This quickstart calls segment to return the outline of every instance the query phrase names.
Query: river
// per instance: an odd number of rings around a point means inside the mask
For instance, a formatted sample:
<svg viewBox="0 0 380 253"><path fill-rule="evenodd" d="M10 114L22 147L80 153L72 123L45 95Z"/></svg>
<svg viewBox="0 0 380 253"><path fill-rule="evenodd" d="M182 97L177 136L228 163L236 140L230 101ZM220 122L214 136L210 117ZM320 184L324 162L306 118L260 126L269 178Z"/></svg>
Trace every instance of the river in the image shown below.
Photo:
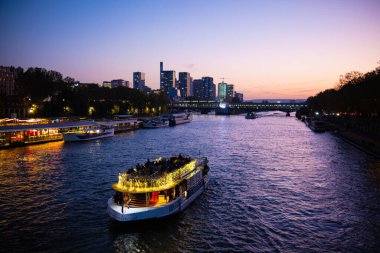
<svg viewBox="0 0 380 253"><path fill-rule="evenodd" d="M58 142L0 150L0 251L9 252L210 252L373 252L380 249L380 161L356 149L330 133L315 133L293 117L286 117L281 113L264 113L259 119L247 120L242 116L196 115L192 123L169 128L153 129L143 129L117 135L112 138L84 143L68 143ZM164 219L128 224L113 221L106 213L106 201L113 193L111 185L116 182L118 173L146 160L180 153L195 156L208 156L211 178L208 189L184 212Z"/></svg>

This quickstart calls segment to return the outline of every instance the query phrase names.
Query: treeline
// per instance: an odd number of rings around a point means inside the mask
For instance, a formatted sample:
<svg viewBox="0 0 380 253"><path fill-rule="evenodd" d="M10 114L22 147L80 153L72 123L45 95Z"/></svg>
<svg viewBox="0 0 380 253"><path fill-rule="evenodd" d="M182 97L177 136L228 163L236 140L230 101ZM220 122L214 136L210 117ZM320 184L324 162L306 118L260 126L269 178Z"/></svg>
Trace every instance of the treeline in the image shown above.
<svg viewBox="0 0 380 253"><path fill-rule="evenodd" d="M31 105L30 116L52 117L61 116L78 116L105 117L117 114L126 114L155 115L166 110L168 102L165 94L146 94L138 90L125 87L111 88L100 87L96 84L81 84L70 77L63 78L62 74L56 71L47 70L42 68L31 68L19 74L17 79L16 84L20 91L20 97Z"/></svg>
<svg viewBox="0 0 380 253"><path fill-rule="evenodd" d="M340 113L361 116L380 116L380 66L373 71L363 74L356 71L353 71L341 76L339 84L335 89L328 89L315 95L307 99L308 108L313 111L316 111L328 113Z"/></svg>

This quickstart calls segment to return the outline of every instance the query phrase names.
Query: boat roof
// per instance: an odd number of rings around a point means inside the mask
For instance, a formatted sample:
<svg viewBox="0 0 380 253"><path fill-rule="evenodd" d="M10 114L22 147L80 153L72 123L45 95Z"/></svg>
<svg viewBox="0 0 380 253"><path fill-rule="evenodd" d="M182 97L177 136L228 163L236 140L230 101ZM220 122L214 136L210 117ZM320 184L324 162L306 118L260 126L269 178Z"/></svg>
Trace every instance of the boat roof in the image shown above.
<svg viewBox="0 0 380 253"><path fill-rule="evenodd" d="M113 184L112 188L117 191L121 192L132 193L143 193L166 190L171 188L183 181L183 180L192 176L200 169L197 165L197 159L191 159L187 162L185 164L170 171L164 170L160 173L156 173L144 175L142 175L137 171L137 167L130 169L134 171L130 172L119 173L119 178L118 183ZM154 162L161 162L160 158ZM165 159L163 163L166 164ZM186 159L190 159L187 156Z"/></svg>
<svg viewBox="0 0 380 253"><path fill-rule="evenodd" d="M113 126L123 123L135 123L142 122L136 119L127 119L125 120L117 120L101 121L96 121L97 124L104 126Z"/></svg>
<svg viewBox="0 0 380 253"><path fill-rule="evenodd" d="M0 126L0 132L13 132L24 131L33 129L37 129L58 128L71 128L75 127L94 126L98 126L100 125L95 122L91 121L75 121L71 122L61 122L57 123L37 124L20 125L6 126Z"/></svg>

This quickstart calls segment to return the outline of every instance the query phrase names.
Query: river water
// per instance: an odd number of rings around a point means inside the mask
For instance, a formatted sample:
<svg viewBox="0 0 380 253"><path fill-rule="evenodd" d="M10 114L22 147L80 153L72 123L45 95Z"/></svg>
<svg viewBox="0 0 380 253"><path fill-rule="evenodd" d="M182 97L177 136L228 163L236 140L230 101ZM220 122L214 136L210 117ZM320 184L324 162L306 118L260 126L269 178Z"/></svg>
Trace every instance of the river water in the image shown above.
<svg viewBox="0 0 380 253"><path fill-rule="evenodd" d="M315 133L293 117L286 117L280 113L268 113L255 120L247 120L242 116L227 116L204 115L195 116L192 123L168 128L140 130L118 135L112 138L84 143L67 143L59 142L0 150L0 251L9 252L211 252L372 252L380 250L380 161L369 156L329 133ZM137 163L163 156L170 156L178 153L205 156L209 158L211 178L208 189L184 212L164 219L128 224L113 221L106 215L106 201L113 193L111 186L117 179L118 172L126 170Z"/></svg>

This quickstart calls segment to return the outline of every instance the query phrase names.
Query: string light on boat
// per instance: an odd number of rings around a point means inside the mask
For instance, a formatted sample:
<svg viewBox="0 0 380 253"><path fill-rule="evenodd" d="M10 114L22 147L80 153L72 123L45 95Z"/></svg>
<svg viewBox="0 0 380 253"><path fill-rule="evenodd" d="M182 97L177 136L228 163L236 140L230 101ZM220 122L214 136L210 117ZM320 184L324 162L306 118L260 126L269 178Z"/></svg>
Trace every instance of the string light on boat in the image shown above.
<svg viewBox="0 0 380 253"><path fill-rule="evenodd" d="M136 193L140 193L158 191L165 190L173 187L184 179L189 177L194 174L194 172L197 168L195 159L182 167L172 172L162 176L156 179L148 178L141 178L129 177L128 173L119 173L118 182L112 186L114 190L122 192Z"/></svg>

